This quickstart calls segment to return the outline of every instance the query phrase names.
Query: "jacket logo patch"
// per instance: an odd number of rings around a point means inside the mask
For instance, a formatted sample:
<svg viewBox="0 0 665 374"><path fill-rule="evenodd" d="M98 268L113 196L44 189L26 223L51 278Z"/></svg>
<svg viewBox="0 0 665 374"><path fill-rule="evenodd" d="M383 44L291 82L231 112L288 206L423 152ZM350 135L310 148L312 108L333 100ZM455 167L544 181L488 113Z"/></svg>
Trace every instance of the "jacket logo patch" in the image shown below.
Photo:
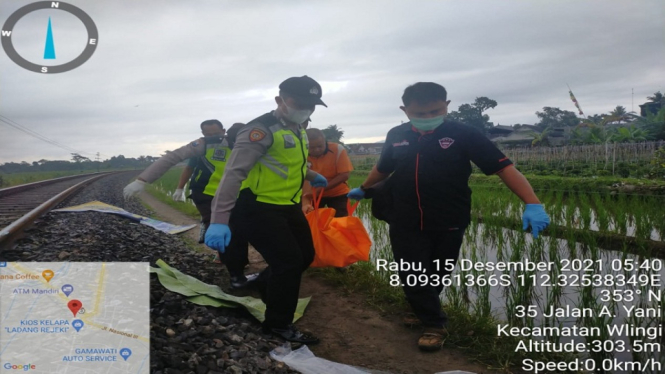
<svg viewBox="0 0 665 374"><path fill-rule="evenodd" d="M265 138L266 134L265 132L259 129L254 129L250 131L249 136L250 141L254 142L259 141Z"/></svg>
<svg viewBox="0 0 665 374"><path fill-rule="evenodd" d="M216 161L226 161L226 150L224 149L215 149L212 156L212 159Z"/></svg>
<svg viewBox="0 0 665 374"><path fill-rule="evenodd" d="M443 137L445 138L439 139L439 143L442 148L445 149L449 148L454 142L454 139L447 137Z"/></svg>
<svg viewBox="0 0 665 374"><path fill-rule="evenodd" d="M392 143L393 147L406 146L410 145L408 144L410 143L406 140L403 140L403 141L396 143Z"/></svg>
<svg viewBox="0 0 665 374"><path fill-rule="evenodd" d="M296 143L294 138L293 136L289 134L284 134L286 135L283 135L284 144L284 148L286 149L290 148L294 148L296 147Z"/></svg>

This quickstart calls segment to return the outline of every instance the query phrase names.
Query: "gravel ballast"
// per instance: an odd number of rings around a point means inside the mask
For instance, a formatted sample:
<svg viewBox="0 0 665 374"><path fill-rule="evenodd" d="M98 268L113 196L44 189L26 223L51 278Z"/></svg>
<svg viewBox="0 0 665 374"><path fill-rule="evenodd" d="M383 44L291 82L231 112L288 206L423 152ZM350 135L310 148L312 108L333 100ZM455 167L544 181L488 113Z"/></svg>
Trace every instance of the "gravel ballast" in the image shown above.
<svg viewBox="0 0 665 374"><path fill-rule="evenodd" d="M183 296L166 290L158 281L156 275L151 275L150 285L151 357L150 372L157 374L274 373L297 373L284 364L270 359L269 352L283 342L261 332L260 324L244 310L198 306L187 301ZM0 253L0 260L19 262L37 261L42 262L149 262L154 268L156 260L161 259L171 266L206 283L218 285L228 293L228 274L223 266L211 262L210 255L192 251L177 235L169 235L119 216L95 212L65 213L51 212L36 222L12 248ZM122 189L136 176L135 171L105 177L85 188L82 192L60 204L59 208L81 204L96 200L125 209L130 212L146 216L152 215L137 199L123 200Z"/></svg>

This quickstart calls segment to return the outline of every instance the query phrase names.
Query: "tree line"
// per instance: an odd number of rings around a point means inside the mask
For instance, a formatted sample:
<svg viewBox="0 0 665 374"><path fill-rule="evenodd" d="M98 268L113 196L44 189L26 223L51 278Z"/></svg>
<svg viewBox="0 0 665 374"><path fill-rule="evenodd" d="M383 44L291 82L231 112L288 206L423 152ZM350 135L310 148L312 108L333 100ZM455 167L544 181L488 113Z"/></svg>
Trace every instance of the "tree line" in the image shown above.
<svg viewBox="0 0 665 374"><path fill-rule="evenodd" d="M96 171L112 169L140 169L146 167L159 158L151 156L141 156L137 158L128 158L123 155L114 156L107 160L101 161L95 161L78 153L71 153L71 160L49 160L43 159L29 163L25 161L21 162L8 162L0 165L0 173L11 174L11 173L30 172L67 171ZM328 141L340 143L345 132L336 125L330 125L322 130Z"/></svg>
<svg viewBox="0 0 665 374"><path fill-rule="evenodd" d="M568 142L572 144L599 144L609 142L635 142L651 140L665 140L665 99L659 90L651 96L646 97L650 103L656 103L656 108L661 108L655 113L648 111L645 118L634 113L628 113L623 106L617 106L610 113L595 114L584 118L578 117L576 113L555 107L545 107L535 113L539 120L534 126L537 131L532 133L534 139L532 145L549 145L547 141L550 134L556 130L567 129L569 133ZM451 111L447 117L477 128L486 134L494 125L489 116L486 112L498 105L496 101L485 97L477 97L473 103L460 105L457 111ZM520 128L522 124L514 124L513 128Z"/></svg>
<svg viewBox="0 0 665 374"><path fill-rule="evenodd" d="M599 144L611 142L635 142L651 140L665 140L665 99L659 91L647 97L650 103L656 103L660 109L655 113L648 111L645 117L630 113L622 106L618 106L608 113L596 114L583 118L578 117L576 113L555 107L543 107L543 111L535 111L539 121L533 125L540 133L534 132L532 145L548 145L548 136L557 129L569 129L568 143L573 144ZM30 163L26 162L9 162L0 165L0 173L8 173L51 171L96 171L110 169L121 169L144 168L159 158L151 156L141 156L137 158L126 158L122 154L103 161L94 161L77 153L71 153L72 160L41 160ZM477 128L486 134L494 125L486 111L499 105L496 101L486 97L477 97L473 103L463 104L455 111L448 113L449 118ZM335 124L322 129L328 141L340 143L345 132ZM513 128L519 128L522 124L514 124Z"/></svg>
<svg viewBox="0 0 665 374"><path fill-rule="evenodd" d="M151 156L141 156L137 158L127 158L123 155L115 156L103 161L94 161L77 153L72 153L72 160L48 160L44 159L30 163L24 161L19 163L15 162L10 162L0 165L0 173L12 174L10 173L31 172L62 171L101 171L111 169L122 169L145 168L159 158Z"/></svg>

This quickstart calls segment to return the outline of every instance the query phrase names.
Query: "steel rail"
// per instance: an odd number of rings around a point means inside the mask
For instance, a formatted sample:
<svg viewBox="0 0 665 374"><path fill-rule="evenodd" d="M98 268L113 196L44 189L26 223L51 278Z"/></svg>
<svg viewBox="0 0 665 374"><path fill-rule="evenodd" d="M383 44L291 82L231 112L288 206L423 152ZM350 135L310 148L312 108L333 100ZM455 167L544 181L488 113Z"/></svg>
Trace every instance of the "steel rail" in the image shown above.
<svg viewBox="0 0 665 374"><path fill-rule="evenodd" d="M114 172L98 172L94 173L80 174L55 178L51 179L28 183L10 187L0 189L0 198L14 193L22 192L27 190L41 187L47 185L71 179L76 179L85 176L106 175Z"/></svg>
<svg viewBox="0 0 665 374"><path fill-rule="evenodd" d="M94 176L64 190L30 211L4 228L0 232L0 251L10 245L12 241L18 237L20 233L37 219L45 214L58 204L68 197L74 194L87 185L107 175L109 173L98 173L102 175L98 175Z"/></svg>

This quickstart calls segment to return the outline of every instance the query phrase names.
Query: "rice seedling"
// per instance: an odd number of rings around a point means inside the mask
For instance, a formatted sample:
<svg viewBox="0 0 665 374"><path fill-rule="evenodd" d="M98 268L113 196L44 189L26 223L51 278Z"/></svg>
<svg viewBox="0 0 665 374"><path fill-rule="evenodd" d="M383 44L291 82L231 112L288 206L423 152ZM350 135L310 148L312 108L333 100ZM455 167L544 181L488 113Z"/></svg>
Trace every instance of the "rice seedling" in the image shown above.
<svg viewBox="0 0 665 374"><path fill-rule="evenodd" d="M626 195L619 195L615 203L616 209L614 219L616 223L615 228L615 233L625 236L627 231L628 223L628 216L626 206Z"/></svg>

